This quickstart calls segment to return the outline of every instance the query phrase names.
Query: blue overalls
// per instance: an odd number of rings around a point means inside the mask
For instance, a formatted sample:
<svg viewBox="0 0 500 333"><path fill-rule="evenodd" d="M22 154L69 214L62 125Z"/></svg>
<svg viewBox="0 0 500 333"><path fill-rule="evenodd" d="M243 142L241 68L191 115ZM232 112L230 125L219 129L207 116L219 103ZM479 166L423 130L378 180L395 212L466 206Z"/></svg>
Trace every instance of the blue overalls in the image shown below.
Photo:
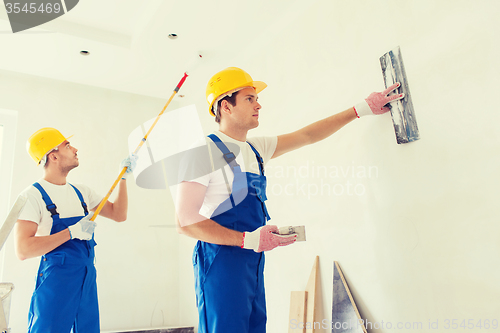
<svg viewBox="0 0 500 333"><path fill-rule="evenodd" d="M195 284L199 317L199 333L262 333L266 331L266 309L263 273L264 267L264 254L237 247L219 245L198 241L193 254L193 261L195 276ZM240 166L236 163L234 155L218 137L213 134L209 136L223 153L226 161L230 166L234 174L234 178L230 197L215 209L211 219L225 227L242 232L253 231L262 226L270 219L265 206L266 194L266 178L264 174L263 161L256 149L250 143L259 163L260 175L247 172L242 172Z"/></svg>
<svg viewBox="0 0 500 333"><path fill-rule="evenodd" d="M35 290L32 296L29 315L28 328L28 333L100 333L96 278L96 272L94 264L94 248L96 244L93 238L89 241L75 239L69 240L50 252L42 256L38 272ZM72 185L83 207L84 215L67 218L60 218L55 205L39 183L32 184L39 190L46 205L52 216L53 223L51 234L59 232L78 222L84 216L88 214L87 206L80 191Z"/></svg>

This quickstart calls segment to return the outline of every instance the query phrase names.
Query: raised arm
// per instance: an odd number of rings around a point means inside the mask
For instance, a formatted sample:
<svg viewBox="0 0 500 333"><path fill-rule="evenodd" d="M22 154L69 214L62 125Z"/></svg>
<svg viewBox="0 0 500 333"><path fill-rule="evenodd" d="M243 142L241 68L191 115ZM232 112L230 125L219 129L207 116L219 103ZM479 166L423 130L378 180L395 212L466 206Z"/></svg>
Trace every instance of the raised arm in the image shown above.
<svg viewBox="0 0 500 333"><path fill-rule="evenodd" d="M400 83L396 83L381 92L375 92L369 95L365 100L353 107L307 126L297 131L287 134L278 136L277 146L272 158L275 158L283 154L313 143L320 141L330 136L355 119L365 115L377 115L385 113L390 110L386 105L387 103L398 100L405 96L402 94L395 94L388 96L391 92L399 87Z"/></svg>
<svg viewBox="0 0 500 333"><path fill-rule="evenodd" d="M127 167L127 169L121 180L119 181L118 190L118 194L114 202L107 201L100 212L100 215L104 216L117 222L122 222L127 219L128 203L128 198L126 182L128 177L133 171L137 165L138 155L132 154L121 162L120 169ZM92 211L95 211L97 207L93 207Z"/></svg>
<svg viewBox="0 0 500 333"><path fill-rule="evenodd" d="M336 132L351 121L357 118L354 108L349 109L316 122L294 132L278 136L277 146L272 158L275 158L283 154L322 140L328 137Z"/></svg>
<svg viewBox="0 0 500 333"><path fill-rule="evenodd" d="M100 212L99 216L100 215L113 220L117 222L122 222L127 219L128 201L127 189L126 180L122 179L119 183L118 188L118 193L116 198L113 202L107 201ZM97 207L93 207L92 211L95 211Z"/></svg>

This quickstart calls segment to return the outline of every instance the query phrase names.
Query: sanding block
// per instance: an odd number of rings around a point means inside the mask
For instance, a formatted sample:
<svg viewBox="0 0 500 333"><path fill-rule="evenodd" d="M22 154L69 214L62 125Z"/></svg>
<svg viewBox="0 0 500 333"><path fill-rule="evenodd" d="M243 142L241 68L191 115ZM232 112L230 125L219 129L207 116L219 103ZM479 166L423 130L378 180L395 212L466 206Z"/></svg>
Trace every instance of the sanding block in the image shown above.
<svg viewBox="0 0 500 333"><path fill-rule="evenodd" d="M297 241L306 241L305 228L305 226L287 226L285 227L280 227L278 230L278 234L283 235L290 235L297 234Z"/></svg>

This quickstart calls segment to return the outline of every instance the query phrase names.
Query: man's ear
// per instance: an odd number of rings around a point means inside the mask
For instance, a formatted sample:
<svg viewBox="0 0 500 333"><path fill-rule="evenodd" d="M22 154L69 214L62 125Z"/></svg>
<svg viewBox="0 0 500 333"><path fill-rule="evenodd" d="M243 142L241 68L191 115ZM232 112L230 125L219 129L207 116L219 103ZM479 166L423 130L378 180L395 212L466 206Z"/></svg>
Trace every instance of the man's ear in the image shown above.
<svg viewBox="0 0 500 333"><path fill-rule="evenodd" d="M231 114L232 110L231 107L233 106L226 100L222 100L221 103L221 113Z"/></svg>
<svg viewBox="0 0 500 333"><path fill-rule="evenodd" d="M53 152L52 152L48 154L47 159L51 160L49 161L52 162L53 162L57 160L58 159L57 155Z"/></svg>

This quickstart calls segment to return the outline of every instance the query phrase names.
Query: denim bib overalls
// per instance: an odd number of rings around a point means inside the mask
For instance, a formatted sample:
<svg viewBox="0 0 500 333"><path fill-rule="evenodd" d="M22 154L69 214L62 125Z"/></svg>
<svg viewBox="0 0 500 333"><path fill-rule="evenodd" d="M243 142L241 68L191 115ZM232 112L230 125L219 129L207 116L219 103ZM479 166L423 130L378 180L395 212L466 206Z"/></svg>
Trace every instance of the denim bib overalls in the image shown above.
<svg viewBox="0 0 500 333"><path fill-rule="evenodd" d="M96 333L100 332L96 278L96 270L94 264L94 248L96 244L93 238L89 241L75 239L69 240L41 257L35 289L31 301L28 324L28 333ZM53 223L51 231L51 235L59 232L78 222L83 217L88 214L87 206L80 191L72 185L82 205L83 215L67 218L60 218L55 205L39 183L33 184L40 192L48 210L51 212Z"/></svg>
<svg viewBox="0 0 500 333"><path fill-rule="evenodd" d="M263 333L266 329L266 310L263 274L264 266L264 253L257 253L252 250L231 246L225 246L198 241L193 254L193 261L195 276L195 284L199 317L199 333ZM218 137L213 134L209 136L223 153L234 174L231 193L229 198L217 207L210 218L225 227L242 232L253 231L262 226L270 219L265 205L266 195L266 178L264 174L263 161L256 149L250 143L259 163L260 174L242 172L240 166L236 163L234 155Z"/></svg>

